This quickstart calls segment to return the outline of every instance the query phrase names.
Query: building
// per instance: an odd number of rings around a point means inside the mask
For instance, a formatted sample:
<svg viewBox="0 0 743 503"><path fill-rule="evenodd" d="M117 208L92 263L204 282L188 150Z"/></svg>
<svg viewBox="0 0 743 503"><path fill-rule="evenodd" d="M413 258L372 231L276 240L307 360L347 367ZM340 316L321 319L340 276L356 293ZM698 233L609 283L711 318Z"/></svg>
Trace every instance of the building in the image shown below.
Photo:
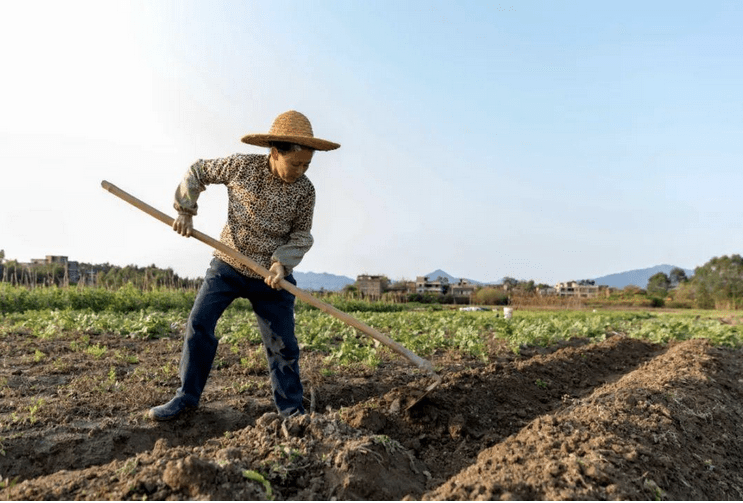
<svg viewBox="0 0 743 503"><path fill-rule="evenodd" d="M59 264L64 265L68 263L68 256L58 256L48 255L42 259L30 259L30 265L40 265Z"/></svg>
<svg viewBox="0 0 743 503"><path fill-rule="evenodd" d="M62 284L75 284L79 282L81 278L79 267L79 263L76 261L70 261L67 256L46 255L44 259L31 259L29 263L20 263L20 265L27 267L40 266L56 264L64 267L64 279L62 280ZM82 278L89 284L95 284L95 278Z"/></svg>
<svg viewBox="0 0 743 503"><path fill-rule="evenodd" d="M440 278L435 281L430 281L428 277L420 276L416 280L416 293L426 293L443 294L447 293L449 286L447 278Z"/></svg>
<svg viewBox="0 0 743 503"><path fill-rule="evenodd" d="M68 271L69 283L76 284L79 282L80 278L79 263L76 261L68 261L67 264Z"/></svg>
<svg viewBox="0 0 743 503"><path fill-rule="evenodd" d="M582 284L575 281L569 281L571 282L559 283L554 288L556 295L567 297L592 298L597 297L599 292L599 286L587 284Z"/></svg>
<svg viewBox="0 0 743 503"><path fill-rule="evenodd" d="M385 276L379 275L358 275L356 282L358 289L362 296L362 297L374 300L380 300L388 284L388 280Z"/></svg>
<svg viewBox="0 0 743 503"><path fill-rule="evenodd" d="M541 288L538 288L537 291L538 295L543 296L548 296L557 295L557 291L556 288L552 287L545 287Z"/></svg>
<svg viewBox="0 0 743 503"><path fill-rule="evenodd" d="M45 259L46 263L48 264L52 264L54 263L63 265L68 263L68 257L66 256L59 256L47 255Z"/></svg>
<svg viewBox="0 0 743 503"><path fill-rule="evenodd" d="M457 284L451 285L450 289L450 293L455 297L471 297L474 293L477 287L472 283L465 279L460 279Z"/></svg>

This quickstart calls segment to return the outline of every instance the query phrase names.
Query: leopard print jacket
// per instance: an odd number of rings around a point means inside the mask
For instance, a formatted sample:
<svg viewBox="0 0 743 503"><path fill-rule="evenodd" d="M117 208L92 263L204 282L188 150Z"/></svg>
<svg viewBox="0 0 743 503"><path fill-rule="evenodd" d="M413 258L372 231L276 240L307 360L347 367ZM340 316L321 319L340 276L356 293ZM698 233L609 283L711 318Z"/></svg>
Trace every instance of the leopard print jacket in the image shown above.
<svg viewBox="0 0 743 503"><path fill-rule="evenodd" d="M174 207L180 213L196 215L198 209L197 200L200 193L210 184L225 184L228 191L228 219L220 238L221 242L246 255L267 269L276 261L281 262L289 275L313 244L311 230L315 199L315 188L305 174L293 183L286 183L271 172L268 163L268 155L246 154L236 154L225 158L210 160L199 160L190 167L176 191ZM217 250L214 255L249 277L256 278L260 276L238 261Z"/></svg>

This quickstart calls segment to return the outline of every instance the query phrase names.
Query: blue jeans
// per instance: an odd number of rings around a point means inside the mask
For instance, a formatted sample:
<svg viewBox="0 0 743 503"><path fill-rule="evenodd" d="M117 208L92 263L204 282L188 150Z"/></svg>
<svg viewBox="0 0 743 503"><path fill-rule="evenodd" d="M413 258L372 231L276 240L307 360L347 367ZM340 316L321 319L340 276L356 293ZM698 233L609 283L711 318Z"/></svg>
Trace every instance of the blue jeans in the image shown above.
<svg viewBox="0 0 743 503"><path fill-rule="evenodd" d="M182 397L188 405L197 406L206 383L218 346L215 329L218 320L232 301L239 297L247 298L251 303L259 326L266 352L269 367L274 400L278 410L283 415L290 415L296 412L304 413L303 401L303 387L300 380L298 361L300 351L294 331L294 295L284 290L275 290L265 284L263 280L246 277L221 260L213 258L194 303L187 324L179 371L182 385L177 392L176 397ZM290 275L284 279L296 285L294 278Z"/></svg>

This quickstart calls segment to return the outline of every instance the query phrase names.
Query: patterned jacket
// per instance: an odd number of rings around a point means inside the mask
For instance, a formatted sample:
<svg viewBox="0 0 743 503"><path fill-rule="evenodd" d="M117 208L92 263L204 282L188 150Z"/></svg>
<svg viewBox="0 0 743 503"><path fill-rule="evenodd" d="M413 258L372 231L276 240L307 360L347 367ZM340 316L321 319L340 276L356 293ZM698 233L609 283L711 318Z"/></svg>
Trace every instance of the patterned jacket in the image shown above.
<svg viewBox="0 0 743 503"><path fill-rule="evenodd" d="M236 154L225 158L210 160L199 160L190 167L176 191L174 207L179 213L196 215L198 209L197 200L200 193L210 184L225 184L228 191L228 219L220 237L221 242L248 256L267 269L276 261L281 262L289 275L313 244L311 230L315 199L315 188L305 174L293 183L286 183L271 172L268 163L268 155L246 154ZM232 266L247 277L261 278L246 266L221 252L215 250L214 255Z"/></svg>

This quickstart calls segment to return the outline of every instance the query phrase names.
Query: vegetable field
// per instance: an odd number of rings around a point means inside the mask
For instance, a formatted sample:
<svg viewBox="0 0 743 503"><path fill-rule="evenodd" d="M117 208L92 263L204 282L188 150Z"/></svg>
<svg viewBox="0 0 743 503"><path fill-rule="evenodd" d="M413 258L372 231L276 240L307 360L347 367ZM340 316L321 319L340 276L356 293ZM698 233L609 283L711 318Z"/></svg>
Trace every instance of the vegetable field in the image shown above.
<svg viewBox="0 0 743 503"><path fill-rule="evenodd" d="M275 414L258 328L248 302L237 302L225 314L217 328L221 344L200 408L171 423L154 423L145 418L148 409L169 399L179 385L178 366L184 327L194 292L170 290L23 289L0 286L0 496L6 499L274 499L278 500L337 499L743 499L743 379L741 356L743 314L736 311L516 311L509 321L498 311L463 311L424 306L374 304L333 298L332 303L435 363L444 382L415 407L407 408L429 379L385 347L307 305L297 305L297 334L303 351L301 367L309 415L284 420Z"/></svg>

